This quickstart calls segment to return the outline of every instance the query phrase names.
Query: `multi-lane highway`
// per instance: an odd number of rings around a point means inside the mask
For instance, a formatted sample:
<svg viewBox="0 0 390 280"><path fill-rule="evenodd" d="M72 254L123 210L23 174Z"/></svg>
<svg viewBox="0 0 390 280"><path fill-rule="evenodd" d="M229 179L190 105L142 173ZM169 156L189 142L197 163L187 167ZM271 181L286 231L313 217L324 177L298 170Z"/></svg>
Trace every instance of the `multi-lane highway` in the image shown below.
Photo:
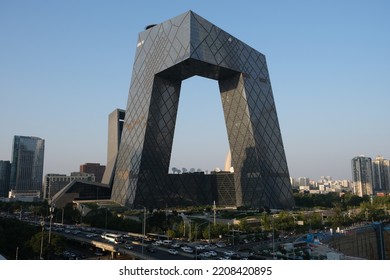
<svg viewBox="0 0 390 280"><path fill-rule="evenodd" d="M111 242L102 237L103 233L101 229L96 229L85 227L66 226L56 225L52 227L52 234L59 234L71 240L77 241L81 244L87 244L95 248L96 253L103 252L109 252L112 259L125 256L135 259L153 259L176 260L203 259L229 259L229 257L239 257L236 253L226 248L221 248L214 245L176 241L164 243L162 240L158 242L150 240L142 240L141 238L131 236L127 233L112 232L122 236L121 241L117 243Z"/></svg>

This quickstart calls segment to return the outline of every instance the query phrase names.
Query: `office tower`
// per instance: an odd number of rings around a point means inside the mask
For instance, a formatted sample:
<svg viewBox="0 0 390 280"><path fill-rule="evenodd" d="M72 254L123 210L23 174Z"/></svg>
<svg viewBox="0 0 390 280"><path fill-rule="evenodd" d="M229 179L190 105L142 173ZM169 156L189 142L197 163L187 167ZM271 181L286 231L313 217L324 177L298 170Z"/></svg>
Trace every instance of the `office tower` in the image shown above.
<svg viewBox="0 0 390 280"><path fill-rule="evenodd" d="M108 128L108 136L107 159L107 164L103 178L101 183L111 185L113 180L115 165L119 148L125 115L125 110L116 109L109 115Z"/></svg>
<svg viewBox="0 0 390 280"><path fill-rule="evenodd" d="M98 163L86 163L81 165L80 166L80 173L83 173L94 174L95 178L95 181L100 183L102 181L103 175L105 171L106 166L102 165L101 165Z"/></svg>
<svg viewBox="0 0 390 280"><path fill-rule="evenodd" d="M120 204L135 207L163 207L180 203L196 205L212 204L216 192L205 188L200 180L191 179L191 185L184 180L178 185L172 184L171 178L168 174L181 86L182 81L195 75L218 81L231 154L231 161L234 168L234 206L281 208L292 208L294 204L285 154L265 56L191 11L190 11L157 25L152 25L139 34L121 141L117 159L112 191L112 199ZM224 201L233 200L229 198Z"/></svg>
<svg viewBox="0 0 390 280"><path fill-rule="evenodd" d="M377 193L389 193L390 189L389 182L390 171L389 166L390 166L389 161L378 155L372 163L373 170L373 184L374 192Z"/></svg>
<svg viewBox="0 0 390 280"><path fill-rule="evenodd" d="M369 195L373 194L372 171L372 161L370 157L361 156L357 156L352 159L352 178L354 186L354 193L361 197L365 195Z"/></svg>
<svg viewBox="0 0 390 280"><path fill-rule="evenodd" d="M42 139L37 137L23 136L14 136L13 148L12 153L11 171L10 188L16 193L21 192L21 193L41 191L42 193L42 189L44 158L44 151L45 141Z"/></svg>
<svg viewBox="0 0 390 280"><path fill-rule="evenodd" d="M11 165L10 161L6 161L0 160L0 197L8 197L8 194L10 186L10 181Z"/></svg>
<svg viewBox="0 0 390 280"><path fill-rule="evenodd" d="M386 159L383 162L385 172L384 173L385 188L386 193L389 194L390 194L390 160Z"/></svg>

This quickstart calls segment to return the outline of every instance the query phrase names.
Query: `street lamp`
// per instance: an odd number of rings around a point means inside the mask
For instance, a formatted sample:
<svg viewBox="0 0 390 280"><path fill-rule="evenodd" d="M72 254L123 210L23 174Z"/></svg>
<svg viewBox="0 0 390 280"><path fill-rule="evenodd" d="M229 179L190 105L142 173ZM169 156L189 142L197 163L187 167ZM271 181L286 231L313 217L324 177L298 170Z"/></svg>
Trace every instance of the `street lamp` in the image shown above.
<svg viewBox="0 0 390 280"><path fill-rule="evenodd" d="M42 254L43 252L43 244L44 228L45 223L43 219L43 217L40 223L42 228L41 237L41 241L40 256L40 260L43 260Z"/></svg>
<svg viewBox="0 0 390 280"><path fill-rule="evenodd" d="M107 231L107 212L108 210L106 206L105 211L105 231Z"/></svg>
<svg viewBox="0 0 390 280"><path fill-rule="evenodd" d="M189 241L191 242L192 237L191 232L191 228L192 230L191 225L191 220L188 220L189 228Z"/></svg>
<svg viewBox="0 0 390 280"><path fill-rule="evenodd" d="M142 232L143 230L142 243L142 257L144 254L144 241L146 234L146 207L144 207L144 215L143 224L143 228Z"/></svg>
<svg viewBox="0 0 390 280"><path fill-rule="evenodd" d="M50 216L49 231L49 238L48 242L50 246L51 244L51 238L52 222L53 214L55 209L54 205L55 204L51 205L49 211L50 209Z"/></svg>
<svg viewBox="0 0 390 280"><path fill-rule="evenodd" d="M208 223L208 243L210 246L210 219L207 219L209 220L200 224L195 223L195 242L197 242L197 240L198 228L203 225L207 223ZM195 258L197 259L198 254L197 253L197 249L195 246L195 255L196 253Z"/></svg>
<svg viewBox="0 0 390 280"><path fill-rule="evenodd" d="M275 248L275 237L274 222L274 217L272 214L272 231L273 231L272 235L272 239L273 253L273 259L276 259Z"/></svg>
<svg viewBox="0 0 390 280"><path fill-rule="evenodd" d="M209 246L210 244L211 234L211 230L210 217L210 213L208 213L208 238L209 236L208 241Z"/></svg>
<svg viewBox="0 0 390 280"><path fill-rule="evenodd" d="M235 242L234 238L235 240L234 234L235 230L236 229L232 228L232 247L234 251L234 240Z"/></svg>
<svg viewBox="0 0 390 280"><path fill-rule="evenodd" d="M205 221L207 222L204 222L200 224L195 223L195 241L196 243L197 239L198 228L203 225L207 223L209 223L210 226L210 222L209 221ZM210 227L209 229L209 241L210 239ZM209 242L210 244L210 241Z"/></svg>

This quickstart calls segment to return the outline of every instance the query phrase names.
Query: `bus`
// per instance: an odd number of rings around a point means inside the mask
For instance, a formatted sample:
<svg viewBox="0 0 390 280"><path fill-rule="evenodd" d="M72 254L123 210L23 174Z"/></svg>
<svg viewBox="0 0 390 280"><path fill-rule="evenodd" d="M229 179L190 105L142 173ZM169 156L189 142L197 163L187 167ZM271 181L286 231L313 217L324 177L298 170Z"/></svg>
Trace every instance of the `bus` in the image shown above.
<svg viewBox="0 0 390 280"><path fill-rule="evenodd" d="M113 243L118 244L122 242L122 235L118 234L110 233L103 233L101 236L102 238L107 240L108 241Z"/></svg>
<svg viewBox="0 0 390 280"><path fill-rule="evenodd" d="M169 240L169 236L168 236L164 234L151 233L147 233L146 235L149 240L155 240L153 241L159 240L163 241L165 240Z"/></svg>

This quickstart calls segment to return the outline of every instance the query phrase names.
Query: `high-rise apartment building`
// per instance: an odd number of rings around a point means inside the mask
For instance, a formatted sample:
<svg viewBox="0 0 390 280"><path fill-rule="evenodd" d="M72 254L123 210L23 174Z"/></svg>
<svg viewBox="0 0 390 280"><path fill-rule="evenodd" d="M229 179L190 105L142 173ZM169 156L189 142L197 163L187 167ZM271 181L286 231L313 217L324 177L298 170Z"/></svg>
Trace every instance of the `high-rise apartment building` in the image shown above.
<svg viewBox="0 0 390 280"><path fill-rule="evenodd" d="M11 170L10 187L15 193L19 192L24 193L42 191L43 183L44 151L45 141L42 139L37 137L23 136L14 136L12 155Z"/></svg>
<svg viewBox="0 0 390 280"><path fill-rule="evenodd" d="M95 182L101 182L105 171L106 166L102 165L101 165L98 163L86 163L81 165L80 166L80 172L83 173L94 174L95 178Z"/></svg>
<svg viewBox="0 0 390 280"><path fill-rule="evenodd" d="M6 161L0 160L0 197L8 197L8 194L10 186L10 179L11 165L10 161Z"/></svg>
<svg viewBox="0 0 390 280"><path fill-rule="evenodd" d="M306 177L299 177L298 180L298 185L301 186L310 186L310 178Z"/></svg>
<svg viewBox="0 0 390 280"><path fill-rule="evenodd" d="M389 179L390 175L390 161L385 159L378 155L372 163L373 173L373 183L374 193L389 193L390 191L390 183Z"/></svg>
<svg viewBox="0 0 390 280"><path fill-rule="evenodd" d="M355 194L361 197L365 195L369 195L373 194L373 186L372 165L372 161L370 157L361 156L357 156L352 159L352 176L354 191Z"/></svg>

